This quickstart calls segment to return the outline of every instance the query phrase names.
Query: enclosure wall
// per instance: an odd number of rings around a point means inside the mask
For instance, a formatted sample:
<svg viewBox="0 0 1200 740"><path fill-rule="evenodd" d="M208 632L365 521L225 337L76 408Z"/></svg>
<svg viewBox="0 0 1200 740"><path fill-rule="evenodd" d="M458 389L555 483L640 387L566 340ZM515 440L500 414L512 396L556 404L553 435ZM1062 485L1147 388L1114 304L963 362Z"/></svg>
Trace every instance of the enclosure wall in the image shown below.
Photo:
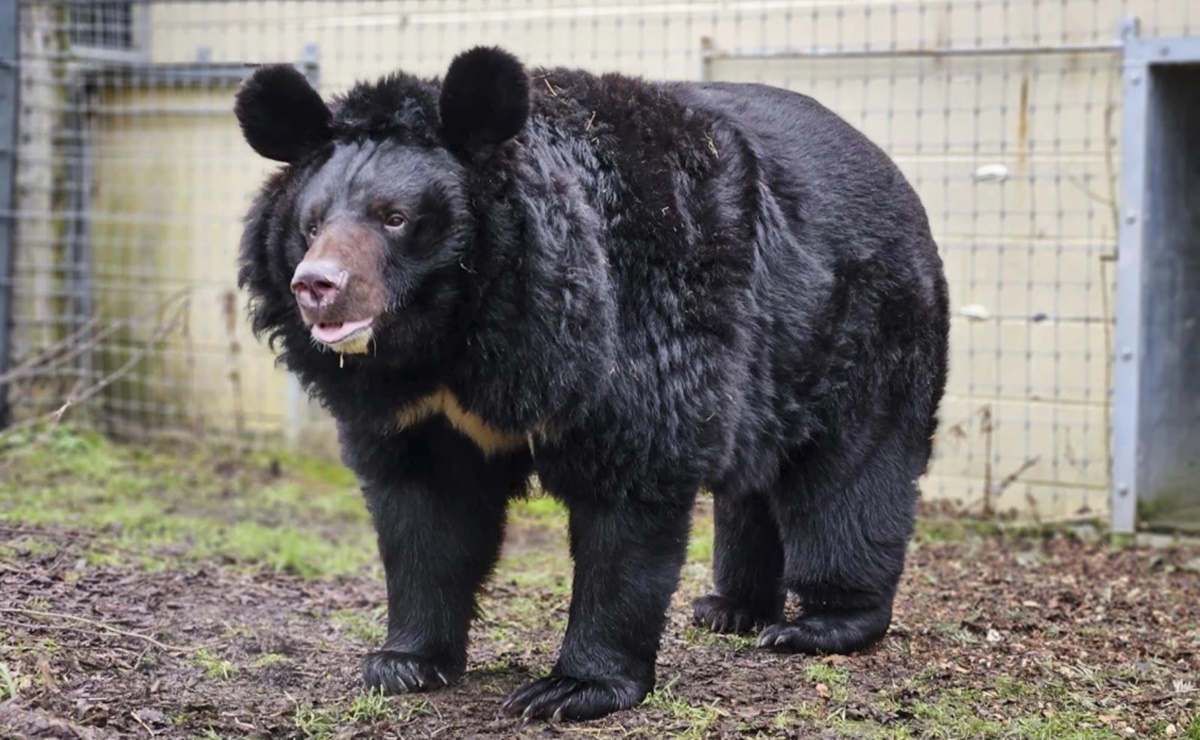
<svg viewBox="0 0 1200 740"><path fill-rule="evenodd" d="M438 75L455 52L475 43L503 43L531 64L562 64L662 78L743 80L769 83L812 94L861 128L895 158L923 197L948 270L954 311L951 377L934 464L924 487L928 496L1046 516L1104 513L1108 506L1113 289L1118 210L1122 18L1136 15L1146 35L1185 35L1200 31L1200 3L1183 0L1067 0L839 2L727 1L624 2L505 0L82 3L24 1L21 6L22 54L14 362L28 362L72 342L92 341L91 347L9 387L22 418L36 418L95 388L95 418L116 431L287 436L297 443L331 449L333 435L324 413L307 405L265 346L250 335L234 274L240 219L262 177L273 168L243 145L229 109L240 65L279 61L305 63L324 95L342 92L354 81L398 69Z"/></svg>

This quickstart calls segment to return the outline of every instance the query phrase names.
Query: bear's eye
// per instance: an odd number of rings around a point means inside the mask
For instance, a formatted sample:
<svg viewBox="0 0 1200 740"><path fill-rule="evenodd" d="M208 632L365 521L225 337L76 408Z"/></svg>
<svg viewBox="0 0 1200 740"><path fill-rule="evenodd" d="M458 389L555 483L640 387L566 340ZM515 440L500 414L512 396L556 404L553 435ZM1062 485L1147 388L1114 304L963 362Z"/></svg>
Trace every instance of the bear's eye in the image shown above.
<svg viewBox="0 0 1200 740"><path fill-rule="evenodd" d="M315 238L318 234L319 230L319 224L315 221L313 221L308 223L305 227L305 232L307 236L311 238Z"/></svg>
<svg viewBox="0 0 1200 740"><path fill-rule="evenodd" d="M406 223L406 218L400 213L396 212L392 212L385 217L384 224L386 228L395 230L403 228Z"/></svg>

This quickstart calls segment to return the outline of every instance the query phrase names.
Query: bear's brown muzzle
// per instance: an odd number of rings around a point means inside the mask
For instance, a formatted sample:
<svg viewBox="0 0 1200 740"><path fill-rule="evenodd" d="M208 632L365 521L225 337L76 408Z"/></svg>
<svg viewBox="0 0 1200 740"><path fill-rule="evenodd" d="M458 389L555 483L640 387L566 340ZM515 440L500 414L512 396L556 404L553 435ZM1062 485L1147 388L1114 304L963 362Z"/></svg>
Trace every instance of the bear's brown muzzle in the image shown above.
<svg viewBox="0 0 1200 740"><path fill-rule="evenodd" d="M318 341L337 347L342 333L338 327L367 327L384 311L386 292L384 270L386 242L381 235L359 224L338 221L328 224L320 231L294 272L290 287L302 317Z"/></svg>

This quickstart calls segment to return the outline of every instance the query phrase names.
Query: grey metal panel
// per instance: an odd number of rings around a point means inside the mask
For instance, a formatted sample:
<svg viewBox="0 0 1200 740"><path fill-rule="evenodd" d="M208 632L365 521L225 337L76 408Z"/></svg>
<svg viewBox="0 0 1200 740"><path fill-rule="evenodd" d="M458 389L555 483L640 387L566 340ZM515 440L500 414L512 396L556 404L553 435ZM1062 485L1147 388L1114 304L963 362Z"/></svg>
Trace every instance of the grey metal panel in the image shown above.
<svg viewBox="0 0 1200 740"><path fill-rule="evenodd" d="M18 102L19 9L17 0L0 0L0 377L7 373L10 356L10 339L14 257L15 219L15 188ZM0 428L7 426L9 415L8 386L0 386Z"/></svg>
<svg viewBox="0 0 1200 740"><path fill-rule="evenodd" d="M1200 504L1200 344L1200 197L1200 67L1200 57L1189 63L1149 64L1146 130L1146 168L1142 254L1144 354L1141 359L1141 401L1139 445L1143 472L1139 479L1142 516L1168 519L1183 508Z"/></svg>
<svg viewBox="0 0 1200 740"><path fill-rule="evenodd" d="M1144 38L1130 37L1124 45L1123 52L1126 60L1158 65L1188 64L1200 61L1200 37L1156 38Z"/></svg>
<svg viewBox="0 0 1200 740"><path fill-rule="evenodd" d="M1117 532L1133 532L1140 517L1157 512L1157 519L1188 506L1200 506L1200 372L1200 258L1200 168L1200 39L1129 39L1125 42L1121 209L1122 219L1118 259L1116 368L1114 373L1112 525Z"/></svg>
<svg viewBox="0 0 1200 740"><path fill-rule="evenodd" d="M89 81L99 87L119 84L126 87L167 86L179 88L236 85L254 71L255 65L246 64L180 63L176 64L104 64L90 70Z"/></svg>

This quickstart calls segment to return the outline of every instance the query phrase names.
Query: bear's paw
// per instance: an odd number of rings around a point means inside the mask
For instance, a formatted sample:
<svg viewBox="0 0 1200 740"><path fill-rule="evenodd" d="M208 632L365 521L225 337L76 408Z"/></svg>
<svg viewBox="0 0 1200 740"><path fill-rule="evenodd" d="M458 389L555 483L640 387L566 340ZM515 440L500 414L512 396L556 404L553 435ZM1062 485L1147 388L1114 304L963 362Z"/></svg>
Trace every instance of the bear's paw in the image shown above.
<svg viewBox="0 0 1200 740"><path fill-rule="evenodd" d="M383 693L389 695L436 690L456 682L461 675L461 670L411 653L391 650L381 650L367 654L363 661L362 668L364 682L369 689L382 689Z"/></svg>
<svg viewBox="0 0 1200 740"><path fill-rule="evenodd" d="M766 607L758 608L737 603L732 600L717 594L710 594L693 601L693 623L719 634L745 634L761 628L779 618L781 609Z"/></svg>
<svg viewBox="0 0 1200 740"><path fill-rule="evenodd" d="M579 678L562 675L552 675L518 689L502 704L502 711L511 716L519 716L523 719L576 720L594 719L637 705L650 693L648 687L642 687L627 679Z"/></svg>

